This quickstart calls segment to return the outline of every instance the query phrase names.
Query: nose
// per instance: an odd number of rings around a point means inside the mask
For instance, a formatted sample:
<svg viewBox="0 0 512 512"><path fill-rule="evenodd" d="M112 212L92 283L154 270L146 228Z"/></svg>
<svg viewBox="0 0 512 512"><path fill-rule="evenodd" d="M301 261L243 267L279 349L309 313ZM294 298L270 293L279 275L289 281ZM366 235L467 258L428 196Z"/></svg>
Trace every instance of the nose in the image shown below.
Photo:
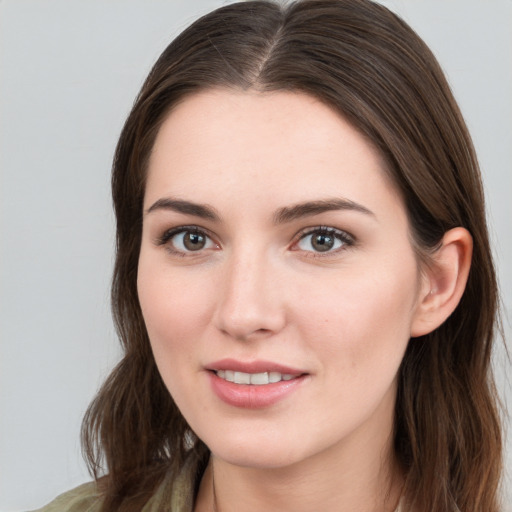
<svg viewBox="0 0 512 512"><path fill-rule="evenodd" d="M216 327L226 335L238 340L249 340L269 337L279 332L284 328L286 321L284 302L284 293L278 271L265 255L247 254L234 255L226 262L219 290L218 301L215 316Z"/></svg>

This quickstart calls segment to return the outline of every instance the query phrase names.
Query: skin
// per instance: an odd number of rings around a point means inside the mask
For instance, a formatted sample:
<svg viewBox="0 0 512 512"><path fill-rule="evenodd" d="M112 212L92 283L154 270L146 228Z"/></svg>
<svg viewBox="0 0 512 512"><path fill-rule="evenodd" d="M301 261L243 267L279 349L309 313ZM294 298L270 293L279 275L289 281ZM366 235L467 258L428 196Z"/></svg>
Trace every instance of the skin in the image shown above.
<svg viewBox="0 0 512 512"><path fill-rule="evenodd" d="M150 158L144 204L143 232L138 273L139 299L158 368L168 389L193 430L213 453L194 510L212 510L214 472L217 509L223 512L263 510L382 512L395 510L403 480L393 454L392 435L397 372L410 337L424 329L424 304L433 284L421 271L411 243L407 215L402 199L387 176L382 159L370 143L333 110L307 95L289 92L265 93L216 90L193 95L176 107L162 125ZM256 410L235 407L220 400L212 390L207 365L227 357L243 361L266 360L294 367L307 374L301 385L275 405ZM332 209L275 223L276 213L300 203L341 199L362 208ZM350 236L325 253L315 250L310 231L326 225ZM183 233L164 239L169 229L196 226L207 236L205 248L189 252L183 244ZM169 198L209 206L219 218L205 218L194 211L182 212L161 205ZM429 319L428 330L439 321Z"/></svg>

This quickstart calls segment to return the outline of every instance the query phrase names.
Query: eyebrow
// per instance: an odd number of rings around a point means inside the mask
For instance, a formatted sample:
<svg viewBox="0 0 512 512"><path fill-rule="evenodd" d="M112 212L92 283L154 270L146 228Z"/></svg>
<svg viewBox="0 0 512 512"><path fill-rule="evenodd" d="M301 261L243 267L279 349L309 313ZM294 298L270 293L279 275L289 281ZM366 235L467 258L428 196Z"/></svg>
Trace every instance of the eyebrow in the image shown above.
<svg viewBox="0 0 512 512"><path fill-rule="evenodd" d="M218 222L220 217L214 208L205 204L200 204L178 199L170 198L160 198L146 210L146 215L157 210L169 210L210 220Z"/></svg>
<svg viewBox="0 0 512 512"><path fill-rule="evenodd" d="M274 224L281 224L286 223L306 217L317 215L325 212L342 210L359 212L371 216L375 216L373 212L364 206L360 204L350 200L342 198L334 198L330 199L318 200L300 203L278 209L273 217ZM214 208L206 204L201 204L179 199L171 198L160 198L146 210L146 214L159 210L169 210L217 222L221 220L220 216Z"/></svg>
<svg viewBox="0 0 512 512"><path fill-rule="evenodd" d="M281 208L274 214L274 224L280 224L290 222L305 217L312 216L331 211L347 210L361 213L372 216L376 216L373 212L364 206L360 204L344 198L334 198L322 200L312 201L301 203L288 207Z"/></svg>

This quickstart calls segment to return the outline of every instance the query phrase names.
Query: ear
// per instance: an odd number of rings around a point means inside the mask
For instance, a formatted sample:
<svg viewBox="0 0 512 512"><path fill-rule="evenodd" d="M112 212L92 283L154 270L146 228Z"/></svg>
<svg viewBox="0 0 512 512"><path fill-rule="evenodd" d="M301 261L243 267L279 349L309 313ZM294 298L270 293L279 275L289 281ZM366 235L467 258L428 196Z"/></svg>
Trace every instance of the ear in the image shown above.
<svg viewBox="0 0 512 512"><path fill-rule="evenodd" d="M450 316L457 306L461 298L465 288L471 264L473 244L472 237L466 229L458 227L445 232L441 246L433 255L430 262L423 271L424 275L416 308L411 327L411 337L416 337L430 333L438 327Z"/></svg>

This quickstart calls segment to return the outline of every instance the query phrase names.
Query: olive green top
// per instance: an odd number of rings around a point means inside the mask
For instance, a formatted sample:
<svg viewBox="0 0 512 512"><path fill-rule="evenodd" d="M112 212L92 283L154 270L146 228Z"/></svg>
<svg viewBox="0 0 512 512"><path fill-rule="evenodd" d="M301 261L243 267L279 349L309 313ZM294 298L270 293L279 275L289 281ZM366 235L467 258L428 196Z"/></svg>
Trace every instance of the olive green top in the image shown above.
<svg viewBox="0 0 512 512"><path fill-rule="evenodd" d="M173 484L170 473L166 476L155 492L145 505L140 512L193 512L193 497L194 493L193 484L196 471L195 465L190 463L190 458ZM101 504L101 498L95 482L90 482L79 486L61 495L44 507L33 512L99 512Z"/></svg>

